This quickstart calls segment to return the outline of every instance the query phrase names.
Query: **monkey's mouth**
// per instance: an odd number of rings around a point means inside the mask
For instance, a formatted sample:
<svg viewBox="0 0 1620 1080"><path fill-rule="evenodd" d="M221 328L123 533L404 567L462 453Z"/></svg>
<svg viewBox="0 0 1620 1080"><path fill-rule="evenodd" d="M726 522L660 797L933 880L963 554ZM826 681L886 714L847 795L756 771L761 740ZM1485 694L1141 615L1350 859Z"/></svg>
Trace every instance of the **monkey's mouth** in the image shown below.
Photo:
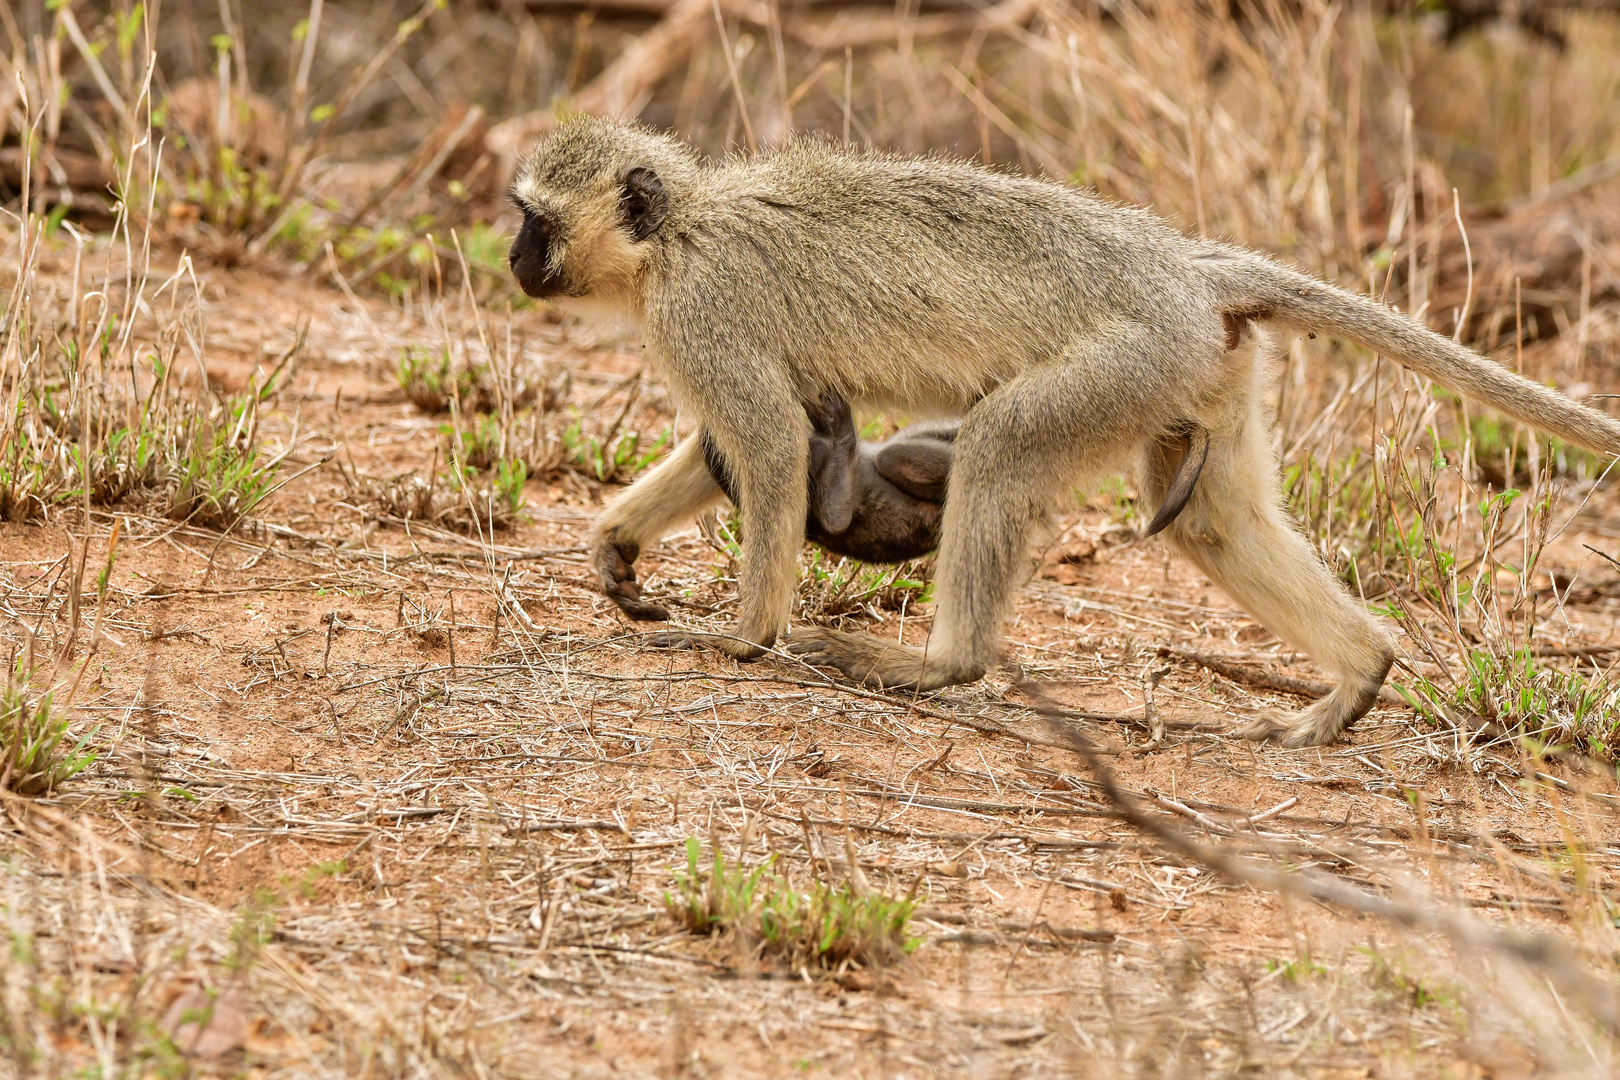
<svg viewBox="0 0 1620 1080"><path fill-rule="evenodd" d="M526 276L520 273L515 273L516 280L524 293L533 299L546 299L556 297L563 293L560 275L550 274L536 278Z"/></svg>
<svg viewBox="0 0 1620 1080"><path fill-rule="evenodd" d="M552 267L542 255L519 251L514 248L509 257L509 265L515 279L525 294L532 298L540 299L552 297L564 291L562 274Z"/></svg>

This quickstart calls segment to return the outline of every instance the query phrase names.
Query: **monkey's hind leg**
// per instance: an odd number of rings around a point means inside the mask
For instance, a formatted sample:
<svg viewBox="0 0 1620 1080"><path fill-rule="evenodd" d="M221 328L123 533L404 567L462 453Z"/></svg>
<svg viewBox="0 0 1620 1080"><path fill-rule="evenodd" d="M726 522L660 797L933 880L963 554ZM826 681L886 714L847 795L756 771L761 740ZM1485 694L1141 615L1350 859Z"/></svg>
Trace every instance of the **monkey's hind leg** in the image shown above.
<svg viewBox="0 0 1620 1080"><path fill-rule="evenodd" d="M1018 580L1028 570L1027 541L1031 529L1071 478L1111 471L1140 445L1143 420L1156 428L1166 421L1163 404L1180 376L1170 358L1183 343L1171 332L1141 323L1121 323L1076 344L1062 361L1037 366L996 388L973 406L960 428L945 501L935 582L936 611L927 647L920 649L887 640L815 627L796 628L787 647L811 663L835 667L857 682L924 690L975 681L999 660L1002 623Z"/></svg>
<svg viewBox="0 0 1620 1080"><path fill-rule="evenodd" d="M1184 512L1165 531L1166 538L1271 632L1331 670L1340 680L1331 694L1297 714L1264 714L1243 731L1251 739L1274 739L1291 748L1329 744L1372 707L1393 660L1392 642L1386 630L1351 598L1281 511L1277 468L1268 432L1252 402L1236 430L1219 431L1211 441L1207 463Z"/></svg>

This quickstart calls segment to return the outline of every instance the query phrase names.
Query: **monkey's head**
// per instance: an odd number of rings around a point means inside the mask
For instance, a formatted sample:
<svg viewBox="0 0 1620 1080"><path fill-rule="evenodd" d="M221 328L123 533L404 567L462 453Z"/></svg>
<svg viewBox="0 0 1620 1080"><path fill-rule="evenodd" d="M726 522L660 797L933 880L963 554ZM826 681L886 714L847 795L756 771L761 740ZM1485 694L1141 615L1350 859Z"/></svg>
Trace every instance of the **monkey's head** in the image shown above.
<svg viewBox="0 0 1620 1080"><path fill-rule="evenodd" d="M509 250L509 266L527 295L538 298L593 298L611 301L634 297L636 275L664 229L677 193L694 178L698 165L692 151L678 141L635 125L580 115L564 122L533 149L509 191L512 202L524 213L523 223Z"/></svg>

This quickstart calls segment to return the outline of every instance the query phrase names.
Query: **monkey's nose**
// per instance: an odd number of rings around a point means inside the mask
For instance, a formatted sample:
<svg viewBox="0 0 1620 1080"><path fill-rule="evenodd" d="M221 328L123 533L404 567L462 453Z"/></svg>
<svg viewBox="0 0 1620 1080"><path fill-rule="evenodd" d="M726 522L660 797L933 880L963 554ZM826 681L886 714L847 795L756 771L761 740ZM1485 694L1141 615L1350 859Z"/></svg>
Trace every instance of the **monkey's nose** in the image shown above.
<svg viewBox="0 0 1620 1080"><path fill-rule="evenodd" d="M551 265L552 245L554 230L552 223L542 215L529 214L509 250L508 261L511 271L526 294L538 298L555 292L559 275Z"/></svg>

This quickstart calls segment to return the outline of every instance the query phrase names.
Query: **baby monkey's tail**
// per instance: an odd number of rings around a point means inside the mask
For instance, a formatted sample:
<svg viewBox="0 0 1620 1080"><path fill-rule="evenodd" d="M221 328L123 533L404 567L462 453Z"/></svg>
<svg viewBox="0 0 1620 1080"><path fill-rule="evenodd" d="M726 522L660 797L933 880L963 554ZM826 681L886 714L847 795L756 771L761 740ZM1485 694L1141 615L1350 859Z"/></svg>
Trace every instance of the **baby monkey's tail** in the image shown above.
<svg viewBox="0 0 1620 1080"><path fill-rule="evenodd" d="M1285 267L1259 255L1235 249L1211 247L1195 258L1215 286L1218 308L1223 315L1275 323L1304 332L1321 333L1367 347L1452 390L1492 406L1506 414L1550 434L1595 451L1620 457L1620 422L1510 370L1376 302Z"/></svg>

